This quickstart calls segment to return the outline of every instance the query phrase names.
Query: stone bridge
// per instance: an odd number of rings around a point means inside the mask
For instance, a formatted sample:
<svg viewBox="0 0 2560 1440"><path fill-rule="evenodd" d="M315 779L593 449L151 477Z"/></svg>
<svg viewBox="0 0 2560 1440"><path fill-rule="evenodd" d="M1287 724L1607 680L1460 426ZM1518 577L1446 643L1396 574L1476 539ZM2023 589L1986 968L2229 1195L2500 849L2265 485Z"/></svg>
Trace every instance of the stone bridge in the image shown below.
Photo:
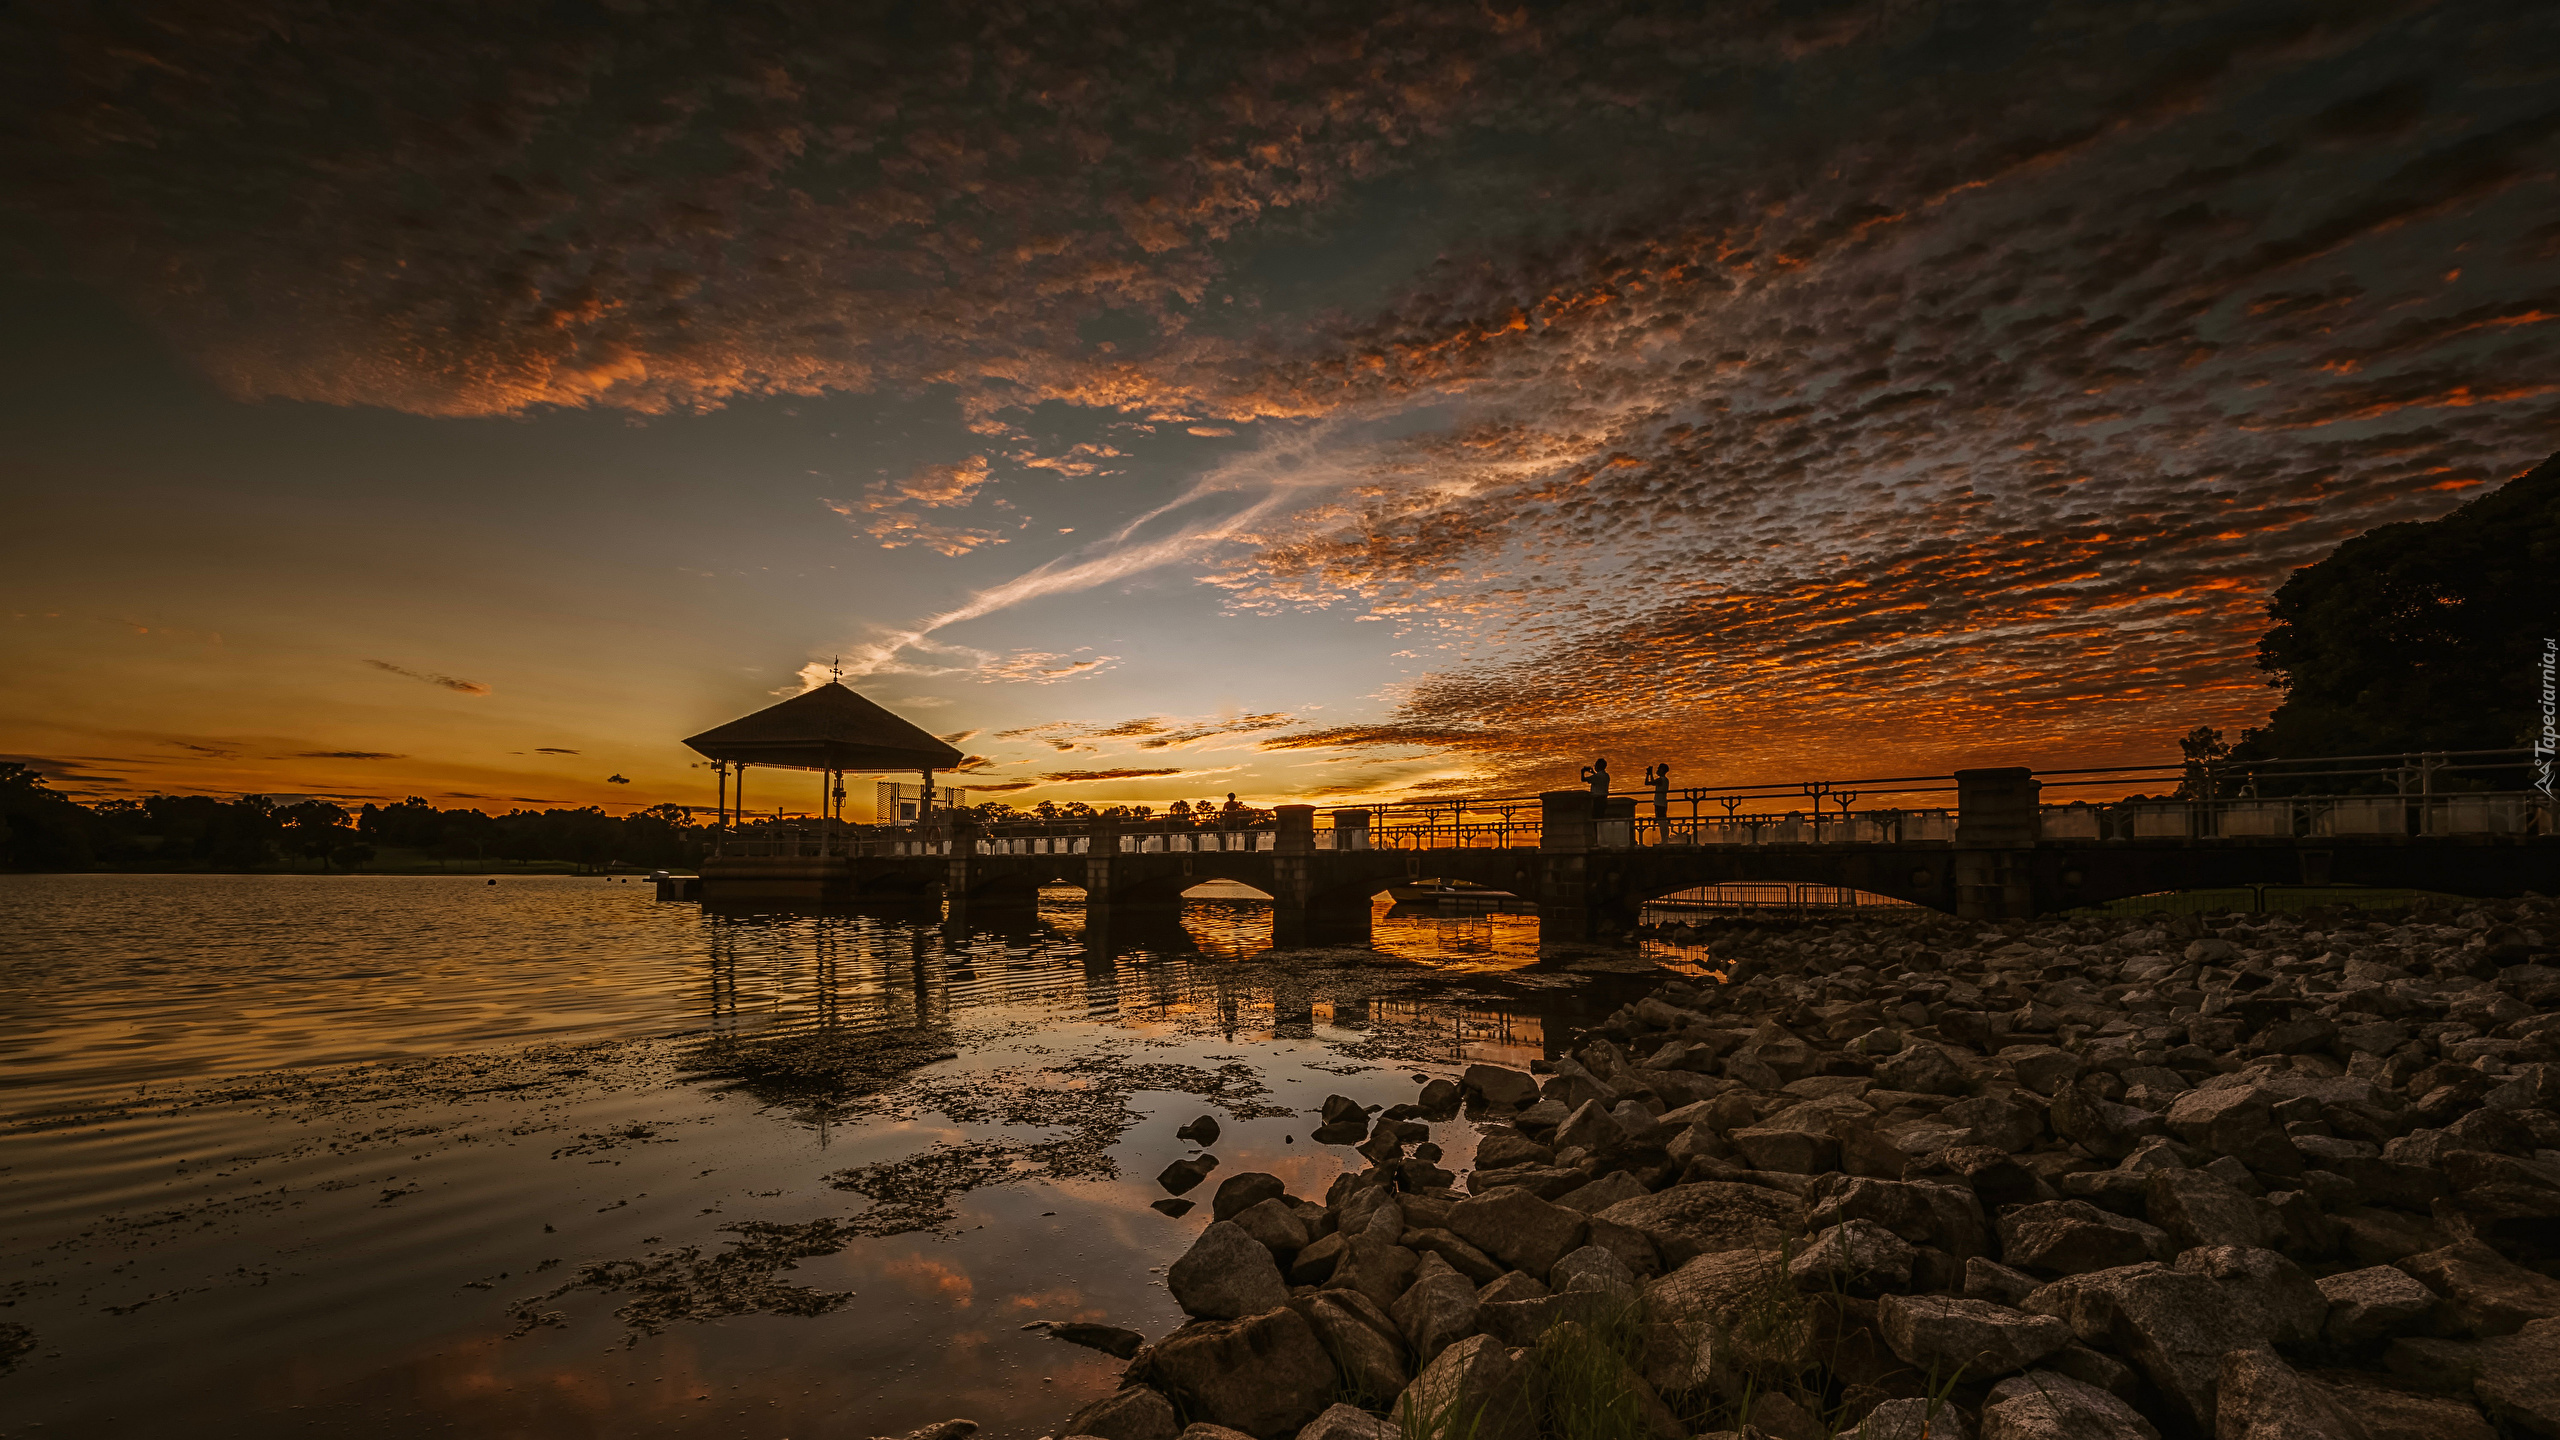
<svg viewBox="0 0 2560 1440"><path fill-rule="evenodd" d="M1646 844L1625 797L1598 804L1583 790L1539 796L1535 844L1407 844L1384 828L1372 839L1368 810L1333 811L1331 829L1318 829L1313 805L1280 806L1269 829L1127 832L1111 821L1065 835L1050 827L1019 835L1013 827L824 845L735 845L703 864L700 896L707 902L784 900L948 906L954 921L1028 909L1044 884L1080 885L1096 918L1175 909L1186 890L1210 880L1236 881L1273 896L1278 943L1364 938L1374 896L1389 886L1427 878L1467 882L1535 901L1546 939L1583 939L1628 931L1647 900L1730 881L1810 883L1872 892L1976 920L2020 918L2154 892L2262 884L2345 884L2413 888L2484 897L2560 890L2560 845L2545 807L2506 832L2057 836L2041 812L2033 772L2019 768L1959 771L1952 829L1941 838L1902 838L1928 826L1838 824L1852 838L1725 845L1660 831Z"/></svg>

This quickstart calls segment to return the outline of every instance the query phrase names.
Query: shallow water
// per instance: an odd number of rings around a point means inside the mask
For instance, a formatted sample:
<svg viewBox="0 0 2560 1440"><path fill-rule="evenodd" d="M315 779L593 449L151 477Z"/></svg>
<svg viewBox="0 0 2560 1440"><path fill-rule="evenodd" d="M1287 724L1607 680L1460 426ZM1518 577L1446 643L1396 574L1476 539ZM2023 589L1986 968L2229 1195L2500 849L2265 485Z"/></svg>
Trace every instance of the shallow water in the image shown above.
<svg viewBox="0 0 2560 1440"><path fill-rule="evenodd" d="M1159 1335L1179 1321L1160 1276L1203 1226L1216 1180L1258 1168L1313 1198L1353 1154L1309 1143L1307 1114L1330 1092L1391 1105L1471 1059L1524 1064L1652 982L1637 973L1577 973L1560 960L1630 969L1631 952L1540 957L1534 917L1375 917L1371 948L1273 952L1264 902L1211 896L1139 929L1089 937L1071 891L1003 928L961 931L878 914L721 913L655 901L645 885L565 878L0 876L0 1321L31 1327L39 1344L0 1381L0 1433L78 1435L876 1436L963 1414L997 1437L1038 1437L1112 1382L1120 1363L1020 1328L1034 1319L1093 1319ZM686 1074L678 1062L702 1037L922 1024L950 1026L958 1053L865 1100L837 1105ZM974 1164L974 1178L923 1204L927 1228L877 1235L889 1210L829 1177ZM1180 1220L1148 1209L1182 1121L1217 1116L1219 1169ZM732 1225L834 1226L793 1265L752 1262ZM1470 1126L1434 1126L1454 1170L1473 1152ZM606 1262L627 1262L619 1289L560 1284Z"/></svg>

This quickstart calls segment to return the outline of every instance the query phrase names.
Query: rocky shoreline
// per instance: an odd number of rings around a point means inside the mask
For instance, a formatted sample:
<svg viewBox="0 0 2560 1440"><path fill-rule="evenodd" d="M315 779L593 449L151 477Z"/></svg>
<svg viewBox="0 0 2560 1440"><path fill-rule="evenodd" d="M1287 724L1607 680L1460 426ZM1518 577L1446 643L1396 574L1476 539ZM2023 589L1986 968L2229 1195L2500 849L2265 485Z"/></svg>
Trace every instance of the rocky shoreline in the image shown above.
<svg viewBox="0 0 2560 1440"><path fill-rule="evenodd" d="M1115 1440L1529 1440L1540 1435L1895 1440L2475 1440L2560 1434L2560 903L2534 899L2409 912L1965 923L1939 916L1733 927L1715 939L1724 982L1674 981L1612 1017L1535 1075L1483 1065L1375 1114L1337 1096L1316 1139L1357 1145L1368 1167L1342 1174L1319 1203L1252 1172L1216 1187L1212 1222L1166 1280L1190 1322L1156 1341L1100 1325L1057 1332L1130 1359L1121 1390L1070 1415L1055 1434ZM1462 1178L1441 1167L1434 1125L1476 1127L1475 1168Z"/></svg>

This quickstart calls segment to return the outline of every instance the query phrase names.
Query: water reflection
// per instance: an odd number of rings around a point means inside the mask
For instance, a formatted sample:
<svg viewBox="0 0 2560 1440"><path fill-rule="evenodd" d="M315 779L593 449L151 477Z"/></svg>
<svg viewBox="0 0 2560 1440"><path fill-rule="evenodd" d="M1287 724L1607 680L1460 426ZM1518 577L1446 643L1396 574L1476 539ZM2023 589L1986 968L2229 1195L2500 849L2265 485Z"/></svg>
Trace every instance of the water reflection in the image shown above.
<svg viewBox="0 0 2560 1440"><path fill-rule="evenodd" d="M428 877L0 877L0 1080L17 1115L179 1090L166 1111L96 1111L82 1126L0 1128L0 1197L14 1223L0 1243L0 1286L49 1348L9 1378L14 1409L54 1434L156 1435L118 1396L208 1417L197 1433L672 1435L903 1430L968 1412L998 1438L1039 1436L1118 1368L1019 1330L1022 1320L1080 1315L1161 1333L1177 1321L1157 1274L1208 1217L1175 1222L1146 1209L1178 1124L1207 1106L1195 1092L1146 1090L1129 1097L1140 1122L1108 1145L1121 1177L1000 1185L973 1193L951 1233L870 1240L803 1261L795 1282L865 1297L820 1319L765 1315L674 1328L625 1349L611 1296L563 1298L564 1325L511 1337L509 1301L589 1262L731 1243L723 1224L839 1217L867 1203L825 1184L826 1174L947 1144L1044 1133L921 1108L889 1115L756 1102L637 1062L574 1093L525 1091L466 1077L377 1100L323 1095L301 1113L184 1101L188 1082L270 1069L460 1056L459 1071L534 1042L950 1025L987 1038L937 1070L948 1088L1102 1053L1202 1073L1241 1063L1290 1115L1233 1119L1217 1150L1227 1166L1278 1173L1309 1196L1354 1155L1311 1144L1302 1116L1334 1091L1377 1104L1412 1098L1409 1070L1484 1060L1523 1066L1651 983L1644 975L1581 976L1541 961L1533 917L1373 910L1361 946L1275 951L1267 902L1220 894L1090 927L1078 891L953 923L911 910L782 911L655 904L639 887L546 878L489 887ZM1435 1136L1461 1164L1473 1140L1456 1122Z"/></svg>

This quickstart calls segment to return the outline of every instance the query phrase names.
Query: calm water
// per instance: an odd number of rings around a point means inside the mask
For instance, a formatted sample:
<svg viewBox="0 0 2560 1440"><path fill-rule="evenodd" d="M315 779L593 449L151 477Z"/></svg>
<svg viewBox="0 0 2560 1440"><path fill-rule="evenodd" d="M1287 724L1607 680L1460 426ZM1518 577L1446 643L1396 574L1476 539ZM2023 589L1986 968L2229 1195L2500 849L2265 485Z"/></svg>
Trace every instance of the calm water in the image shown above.
<svg viewBox="0 0 2560 1440"><path fill-rule="evenodd" d="M1040 1436L1112 1381L1118 1363L1022 1329L1029 1320L1087 1318L1160 1334L1179 1320L1159 1278L1208 1217L1165 1218L1147 1207L1183 1120L1218 1115L1220 1174L1269 1169L1314 1196L1352 1154L1309 1144L1303 1115L1330 1092L1390 1104L1468 1059L1525 1062L1651 982L1638 974L1578 974L1538 955L1533 918L1377 919L1372 949L1273 953L1264 903L1207 897L1141 929L1088 938L1070 894L1003 929L967 931L853 914L721 913L655 901L644 884L558 878L0 877L0 1321L31 1327L39 1344L0 1380L0 1435L871 1436L965 1414L996 1436ZM674 1061L704 1035L828 1028L854 1033L921 1020L953 1026L961 1051L869 1104L835 1108L686 1076ZM861 1222L873 1203L827 1177L920 1156L1025 1177L958 1191L932 1230L847 1236L786 1268L727 1269L743 1223ZM586 1265L628 1260L638 1288L555 1290ZM1097 1089L1123 1098L1126 1126L1066 1113ZM1473 1151L1470 1129L1435 1126L1454 1167ZM678 1295L674 1319L624 1310L658 1291Z"/></svg>

